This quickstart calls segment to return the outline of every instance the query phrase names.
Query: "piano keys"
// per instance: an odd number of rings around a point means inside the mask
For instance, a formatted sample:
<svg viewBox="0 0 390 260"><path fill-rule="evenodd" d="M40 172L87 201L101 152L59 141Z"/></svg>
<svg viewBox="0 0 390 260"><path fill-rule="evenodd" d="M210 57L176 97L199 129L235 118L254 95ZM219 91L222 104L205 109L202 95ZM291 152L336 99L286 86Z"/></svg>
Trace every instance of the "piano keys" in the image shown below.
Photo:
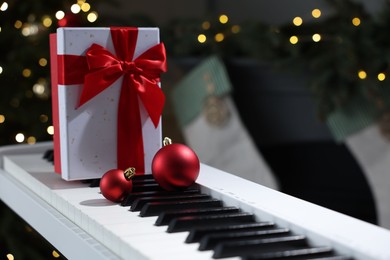
<svg viewBox="0 0 390 260"><path fill-rule="evenodd" d="M135 192L127 197L121 205L109 202L99 192L96 179L92 185L78 181L66 182L53 172L53 167L51 163L42 159L44 145L36 152L28 147L29 151L21 149L16 153L3 151L4 171L0 173L0 177L12 178L27 188L63 216L93 239L113 255L109 257L123 259L241 259L384 259L390 259L390 232L384 229L289 196L202 164L197 184L185 191L166 192L160 189L151 176L138 177L134 180ZM45 148L50 149L50 143Z"/></svg>

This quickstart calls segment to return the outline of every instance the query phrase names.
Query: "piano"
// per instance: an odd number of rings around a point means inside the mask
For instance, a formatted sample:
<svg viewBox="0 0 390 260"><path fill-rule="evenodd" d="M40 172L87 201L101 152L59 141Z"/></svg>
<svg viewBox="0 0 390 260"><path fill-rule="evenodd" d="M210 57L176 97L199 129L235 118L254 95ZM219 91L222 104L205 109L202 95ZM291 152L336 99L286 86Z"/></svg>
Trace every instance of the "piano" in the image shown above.
<svg viewBox="0 0 390 260"><path fill-rule="evenodd" d="M137 178L134 182L135 191L120 204L107 201L100 193L95 181L65 181L53 172L53 163L43 157L44 153L52 148L52 142L45 142L32 145L13 145L0 148L0 199L39 232L68 259L234 259L370 259L390 259L390 231L385 229L290 196L203 164L196 185L184 191L170 193L161 191L150 175Z"/></svg>

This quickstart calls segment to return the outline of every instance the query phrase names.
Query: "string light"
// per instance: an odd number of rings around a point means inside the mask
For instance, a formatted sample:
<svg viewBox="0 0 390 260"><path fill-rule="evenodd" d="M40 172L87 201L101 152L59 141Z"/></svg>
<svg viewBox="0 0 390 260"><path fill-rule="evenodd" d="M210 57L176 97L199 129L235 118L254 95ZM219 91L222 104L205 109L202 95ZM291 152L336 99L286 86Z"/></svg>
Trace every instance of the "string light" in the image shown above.
<svg viewBox="0 0 390 260"><path fill-rule="evenodd" d="M49 27L52 25L52 19L48 16L47 15L42 17L42 22L43 26L48 28Z"/></svg>
<svg viewBox="0 0 390 260"><path fill-rule="evenodd" d="M22 27L23 23L19 20L17 20L16 22L15 20L14 26L16 29L20 29Z"/></svg>
<svg viewBox="0 0 390 260"><path fill-rule="evenodd" d="M76 14L80 12L81 11L81 7L77 4L73 4L70 9L72 13Z"/></svg>
<svg viewBox="0 0 390 260"><path fill-rule="evenodd" d="M223 41L225 37L223 33L217 33L214 38L216 42L222 42Z"/></svg>
<svg viewBox="0 0 390 260"><path fill-rule="evenodd" d="M40 66L44 67L47 66L48 62L47 59L43 58L40 58L38 62Z"/></svg>
<svg viewBox="0 0 390 260"><path fill-rule="evenodd" d="M234 25L233 27L232 25L231 32L235 34L240 32L241 28L239 25Z"/></svg>
<svg viewBox="0 0 390 260"><path fill-rule="evenodd" d="M227 23L229 19L227 15L222 14L222 15L219 16L219 22L222 24L226 24Z"/></svg>
<svg viewBox="0 0 390 260"><path fill-rule="evenodd" d="M290 43L294 45L295 44L297 44L299 40L297 36L291 36L290 39Z"/></svg>
<svg viewBox="0 0 390 260"><path fill-rule="evenodd" d="M386 79L386 75L383 73L379 73L377 76L378 80L380 81L384 81Z"/></svg>
<svg viewBox="0 0 390 260"><path fill-rule="evenodd" d="M7 2L3 2L0 7L0 11L6 11L8 8L8 3Z"/></svg>
<svg viewBox="0 0 390 260"><path fill-rule="evenodd" d="M96 21L98 17L98 14L96 12L92 12L87 15L87 20L92 23Z"/></svg>
<svg viewBox="0 0 390 260"><path fill-rule="evenodd" d="M57 11L55 15L56 19L60 20L64 18L65 17L65 13L64 12L60 10L61 11Z"/></svg>
<svg viewBox="0 0 390 260"><path fill-rule="evenodd" d="M317 33L312 36L312 40L315 42L319 42L321 39L321 35Z"/></svg>
<svg viewBox="0 0 390 260"><path fill-rule="evenodd" d="M21 143L25 140L25 138L24 134L20 133L19 133L17 134L16 134L15 138L16 142Z"/></svg>
<svg viewBox="0 0 390 260"><path fill-rule="evenodd" d="M10 253L9 253L6 255L7 259L8 260L14 260L14 256Z"/></svg>
<svg viewBox="0 0 390 260"><path fill-rule="evenodd" d="M318 9L313 9L312 12L312 16L315 18L319 18L321 15L321 11Z"/></svg>
<svg viewBox="0 0 390 260"><path fill-rule="evenodd" d="M0 115L0 124L4 123L5 121L5 116L4 115Z"/></svg>
<svg viewBox="0 0 390 260"><path fill-rule="evenodd" d="M352 19L352 24L355 26L359 26L361 24L361 20L357 17L356 17Z"/></svg>
<svg viewBox="0 0 390 260"><path fill-rule="evenodd" d="M199 34L197 40L198 38L198 42L201 43L205 43L207 39L206 35L202 34Z"/></svg>
<svg viewBox="0 0 390 260"><path fill-rule="evenodd" d="M47 126L47 132L49 135L53 135L54 133L54 127L53 126L49 126L48 128Z"/></svg>
<svg viewBox="0 0 390 260"><path fill-rule="evenodd" d="M359 79L363 79L362 80L367 78L367 74L364 70L360 70L359 69L358 74Z"/></svg>
<svg viewBox="0 0 390 260"><path fill-rule="evenodd" d="M46 123L48 120L48 116L44 114L40 115L39 119L42 123Z"/></svg>
<svg viewBox="0 0 390 260"><path fill-rule="evenodd" d="M36 142L36 138L33 136L31 136L27 138L27 143L30 144L35 144Z"/></svg>
<svg viewBox="0 0 390 260"><path fill-rule="evenodd" d="M201 27L203 28L201 29L208 30L209 29L211 25L209 21L205 21L203 22Z"/></svg>
<svg viewBox="0 0 390 260"><path fill-rule="evenodd" d="M55 250L52 251L52 256L55 258L59 258L60 256L60 254Z"/></svg>
<svg viewBox="0 0 390 260"><path fill-rule="evenodd" d="M0 74L4 73L3 72L3 69L1 65L0 67Z"/></svg>
<svg viewBox="0 0 390 260"><path fill-rule="evenodd" d="M33 85L33 91L36 95L41 96L45 91L45 87L44 85L40 83L37 83Z"/></svg>
<svg viewBox="0 0 390 260"><path fill-rule="evenodd" d="M32 72L30 69L26 68L24 70L23 68L22 75L27 78L31 76Z"/></svg>
<svg viewBox="0 0 390 260"><path fill-rule="evenodd" d="M84 12L88 12L89 11L91 7L90 8L90 4L86 3L82 3L81 8L82 11Z"/></svg>
<svg viewBox="0 0 390 260"><path fill-rule="evenodd" d="M293 20L293 24L296 26L298 26L302 25L303 21L301 17L295 17Z"/></svg>
<svg viewBox="0 0 390 260"><path fill-rule="evenodd" d="M39 32L39 28L37 24L25 24L25 25L22 29L22 35L27 37L28 36L35 35Z"/></svg>

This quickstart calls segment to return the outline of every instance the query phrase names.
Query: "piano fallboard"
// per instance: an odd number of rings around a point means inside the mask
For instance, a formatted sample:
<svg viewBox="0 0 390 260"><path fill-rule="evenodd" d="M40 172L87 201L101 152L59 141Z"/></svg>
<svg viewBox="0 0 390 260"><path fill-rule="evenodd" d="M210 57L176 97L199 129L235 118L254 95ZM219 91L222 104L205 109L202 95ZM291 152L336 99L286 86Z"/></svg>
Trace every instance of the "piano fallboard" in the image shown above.
<svg viewBox="0 0 390 260"><path fill-rule="evenodd" d="M43 150L51 148L51 143L39 144L35 149L30 146L5 147L1 152L3 159L0 174L0 198L41 233L68 258L83 259L89 258L98 259L213 259L213 250L198 251L199 243L184 243L190 232L167 233L167 226L155 226L158 216L140 217L138 212L131 212L129 208L107 201L100 193L98 187L91 187L79 181L65 181L57 174L53 172L53 164L42 159ZM291 230L294 235L307 237L312 247L332 248L338 255L355 259L390 259L390 231L362 221L293 197L246 180L201 163L201 170L197 182L203 194L208 194L213 198L223 201L224 207L235 207L246 213L253 213L257 222L272 222L279 227Z"/></svg>

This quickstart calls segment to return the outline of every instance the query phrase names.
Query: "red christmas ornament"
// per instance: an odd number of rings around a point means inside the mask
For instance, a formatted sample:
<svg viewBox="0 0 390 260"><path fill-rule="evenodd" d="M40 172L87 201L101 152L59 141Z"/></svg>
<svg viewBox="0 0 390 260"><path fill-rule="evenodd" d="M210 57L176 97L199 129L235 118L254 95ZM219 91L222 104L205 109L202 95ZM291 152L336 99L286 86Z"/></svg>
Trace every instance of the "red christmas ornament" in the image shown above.
<svg viewBox="0 0 390 260"><path fill-rule="evenodd" d="M129 168L125 171L118 169L112 169L106 172L102 177L100 181L100 189L103 196L107 199L113 202L118 202L122 201L127 194L131 192L133 187L131 178L135 175L135 168Z"/></svg>
<svg viewBox="0 0 390 260"><path fill-rule="evenodd" d="M200 166L199 160L195 152L187 146L182 144L173 144L169 138L164 138L164 146L157 152L152 161L152 174L159 185L166 190L171 191L173 190L184 189L194 184L199 174Z"/></svg>

